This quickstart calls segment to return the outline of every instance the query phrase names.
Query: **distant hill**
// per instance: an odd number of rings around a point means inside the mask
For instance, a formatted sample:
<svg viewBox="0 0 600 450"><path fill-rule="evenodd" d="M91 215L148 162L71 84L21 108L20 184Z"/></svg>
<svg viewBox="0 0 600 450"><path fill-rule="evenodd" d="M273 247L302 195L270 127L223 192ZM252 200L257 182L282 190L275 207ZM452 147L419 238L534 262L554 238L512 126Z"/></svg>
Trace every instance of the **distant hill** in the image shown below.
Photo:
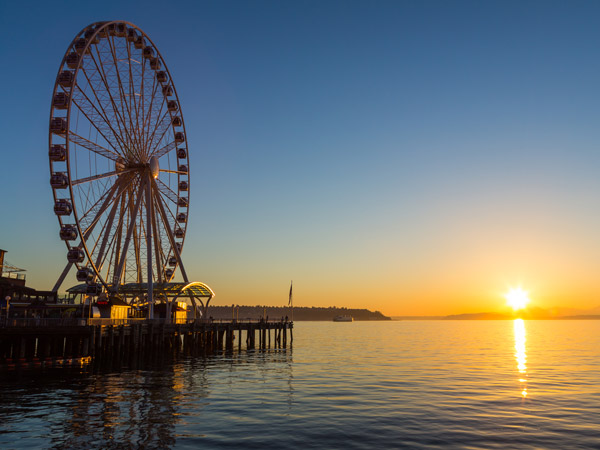
<svg viewBox="0 0 600 450"><path fill-rule="evenodd" d="M467 314L449 315L442 318L445 320L497 320L512 319L513 317L505 314L499 313L477 313L473 314Z"/></svg>
<svg viewBox="0 0 600 450"><path fill-rule="evenodd" d="M392 320L444 320L446 316L392 316Z"/></svg>
<svg viewBox="0 0 600 450"><path fill-rule="evenodd" d="M392 320L511 320L515 318L531 319L536 320L553 319L570 320L600 320L600 306L589 310L584 310L572 308L554 308L546 309L533 306L522 310L515 314L499 313L492 312L459 314L443 316L394 316Z"/></svg>
<svg viewBox="0 0 600 450"><path fill-rule="evenodd" d="M372 311L365 309L357 309L330 307L293 307L293 317L294 321L332 321L335 316L344 315L350 315L357 321L372 321L391 320L391 318L384 315L378 311ZM210 306L208 314L215 319L232 319L233 315L240 320L249 319L259 319L264 315L268 316L270 320L288 316L290 320L292 317L292 309L289 307L255 306L231 306Z"/></svg>

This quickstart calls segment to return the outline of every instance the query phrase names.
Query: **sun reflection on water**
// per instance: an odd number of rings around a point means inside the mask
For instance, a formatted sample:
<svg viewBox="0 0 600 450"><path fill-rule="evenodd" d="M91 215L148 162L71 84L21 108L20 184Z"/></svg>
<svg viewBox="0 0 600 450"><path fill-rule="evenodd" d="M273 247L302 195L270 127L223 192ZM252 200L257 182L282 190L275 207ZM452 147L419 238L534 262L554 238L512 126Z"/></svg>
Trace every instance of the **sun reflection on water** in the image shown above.
<svg viewBox="0 0 600 450"><path fill-rule="evenodd" d="M515 319L514 322L515 355L517 366L520 376L519 381L521 384L521 394L524 399L527 395L527 368L526 364L527 360L526 351L526 331L525 324L523 319Z"/></svg>

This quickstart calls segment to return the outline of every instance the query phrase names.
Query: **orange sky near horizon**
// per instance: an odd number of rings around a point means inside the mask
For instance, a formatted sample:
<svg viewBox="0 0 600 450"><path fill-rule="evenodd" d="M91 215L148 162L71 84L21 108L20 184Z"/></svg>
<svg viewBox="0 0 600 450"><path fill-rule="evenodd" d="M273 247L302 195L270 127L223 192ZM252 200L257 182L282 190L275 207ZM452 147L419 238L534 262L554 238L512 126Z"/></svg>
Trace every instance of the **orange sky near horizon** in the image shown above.
<svg viewBox="0 0 600 450"><path fill-rule="evenodd" d="M189 152L189 205L182 257L189 280L206 282L216 293L213 305L287 305L290 280L294 283L295 306L341 306L378 310L387 315L440 315L506 311L505 292L518 285L529 292L532 306L589 309L600 306L600 223L599 192L600 59L595 57L600 39L599 2L432 2L232 2L189 2L172 9L152 0L143 9L135 2L102 2L102 20L127 20L139 26L153 41L176 89ZM78 30L99 19L97 4L79 1L74 8L56 8L52 2L40 3L32 16L26 3L6 2L0 49L3 60L17 62L4 95L5 111L0 125L4 131L2 211L8 211L0 224L0 247L8 251L7 261L27 270L27 284L40 290L51 290L67 262L67 248L60 238L48 163L48 115L52 91L61 62ZM60 291L79 284L73 269ZM178 268L174 281L183 281Z"/></svg>

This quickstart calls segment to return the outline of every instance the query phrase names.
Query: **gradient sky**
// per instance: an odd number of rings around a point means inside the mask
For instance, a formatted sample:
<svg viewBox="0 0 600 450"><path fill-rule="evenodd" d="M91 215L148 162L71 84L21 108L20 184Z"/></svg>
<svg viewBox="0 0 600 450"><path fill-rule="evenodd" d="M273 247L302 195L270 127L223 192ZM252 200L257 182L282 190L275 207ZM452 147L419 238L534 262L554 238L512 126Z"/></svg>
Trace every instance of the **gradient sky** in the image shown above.
<svg viewBox="0 0 600 450"><path fill-rule="evenodd" d="M216 292L215 304L286 305L290 279L294 280L295 305L365 307L393 315L445 314L499 310L504 307L503 293L511 286L522 285L536 305L588 308L600 305L600 154L597 147L600 141L600 3L593 1L312 1L204 1L2 2L0 6L0 53L5 81L2 112L0 248L8 250L7 260L28 270L28 284L39 289L50 289L66 264L66 247L58 237L59 225L53 213L47 153L50 100L58 67L69 43L80 29L97 20L127 20L141 27L157 45L172 73L186 123L191 169L190 219L183 257L189 277L209 284ZM77 283L73 274L63 287Z"/></svg>

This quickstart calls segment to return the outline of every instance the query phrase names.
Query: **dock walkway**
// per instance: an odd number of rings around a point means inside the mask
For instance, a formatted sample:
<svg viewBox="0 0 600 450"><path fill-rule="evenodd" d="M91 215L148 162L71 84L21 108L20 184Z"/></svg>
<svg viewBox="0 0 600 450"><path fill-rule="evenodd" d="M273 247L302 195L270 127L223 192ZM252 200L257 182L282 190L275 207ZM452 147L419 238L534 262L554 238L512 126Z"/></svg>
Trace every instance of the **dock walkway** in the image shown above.
<svg viewBox="0 0 600 450"><path fill-rule="evenodd" d="M134 363L154 357L181 354L204 355L225 351L277 348L287 348L289 331L289 346L293 342L293 322L252 320L242 321L222 321L143 319L0 319L0 367L14 367L20 365L43 365L76 364L89 361L115 363Z"/></svg>

